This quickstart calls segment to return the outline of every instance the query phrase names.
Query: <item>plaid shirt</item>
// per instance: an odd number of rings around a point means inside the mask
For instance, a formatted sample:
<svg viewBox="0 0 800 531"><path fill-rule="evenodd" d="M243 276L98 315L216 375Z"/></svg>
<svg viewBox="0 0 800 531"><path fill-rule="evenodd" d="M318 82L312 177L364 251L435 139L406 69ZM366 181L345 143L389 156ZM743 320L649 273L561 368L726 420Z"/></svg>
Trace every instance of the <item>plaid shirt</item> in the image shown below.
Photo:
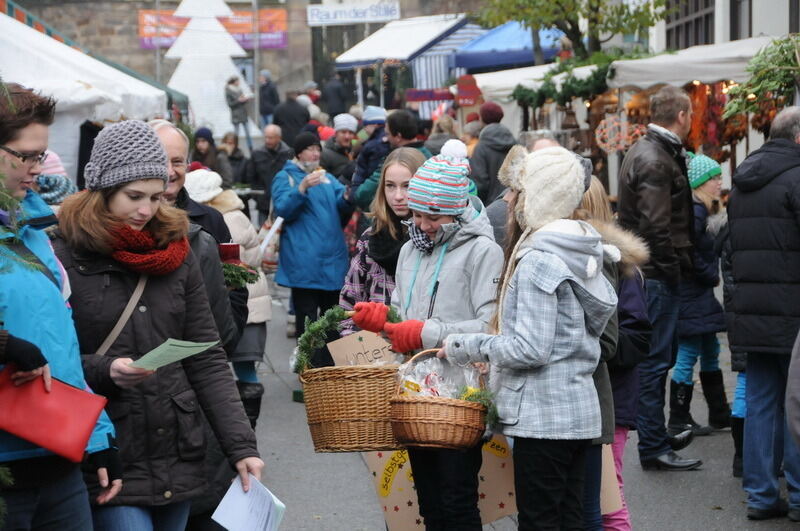
<svg viewBox="0 0 800 531"><path fill-rule="evenodd" d="M390 275L376 262L368 254L368 242L372 229L368 227L356 244L356 252L351 261L340 296L339 305L346 310L352 310L357 302L377 302L389 305L391 300L391 295L395 288L395 282L394 277ZM342 323L341 335L345 336L357 332L358 328L350 318Z"/></svg>
<svg viewBox="0 0 800 531"><path fill-rule="evenodd" d="M602 278L607 295L601 300L592 295L556 254L536 250L520 251L521 256L503 302L502 335L474 334L454 334L447 338L447 354L455 362L461 364L471 361L489 361L492 365L492 384L500 417L499 426L505 434L518 437L571 440L596 438L601 435L600 407L592 376L600 357L599 336L616 307L616 297L610 283Z"/></svg>

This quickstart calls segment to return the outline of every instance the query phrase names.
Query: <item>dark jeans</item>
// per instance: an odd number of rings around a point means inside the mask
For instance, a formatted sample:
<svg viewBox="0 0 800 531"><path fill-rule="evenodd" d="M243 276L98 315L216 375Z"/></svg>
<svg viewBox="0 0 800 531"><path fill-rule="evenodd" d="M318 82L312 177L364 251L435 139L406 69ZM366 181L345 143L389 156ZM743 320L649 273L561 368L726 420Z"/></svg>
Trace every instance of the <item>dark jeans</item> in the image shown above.
<svg viewBox="0 0 800 531"><path fill-rule="evenodd" d="M583 497L583 513L584 529L587 531L603 531L603 522L600 503L600 496L602 477L602 444L590 445L586 452L585 475Z"/></svg>
<svg viewBox="0 0 800 531"><path fill-rule="evenodd" d="M517 527L521 531L530 531L583 530L583 509L582 504L584 485L586 452L589 447L589 440L556 440L521 438L515 437L513 450L515 482L519 522Z"/></svg>
<svg viewBox="0 0 800 531"><path fill-rule="evenodd" d="M2 531L40 530L45 531L82 531L92 529L92 518L87 490L79 467L75 466L74 470L50 484L36 488L2 491L0 495L5 501L8 511Z"/></svg>
<svg viewBox="0 0 800 531"><path fill-rule="evenodd" d="M646 279L648 314L652 324L652 332L649 356L638 365L639 379L639 397L637 427L639 441L638 445L640 461L660 456L670 451L664 416L666 385L668 370L674 365L677 349L677 336L676 332L679 306L678 291L663 281Z"/></svg>
<svg viewBox="0 0 800 531"><path fill-rule="evenodd" d="M778 504L780 496L779 471L783 464L790 507L800 509L800 450L787 429L784 405L790 355L785 355L748 352L746 370L746 415L744 427L743 466L743 487L747 495L748 506L759 509L768 509Z"/></svg>
<svg viewBox="0 0 800 531"><path fill-rule="evenodd" d="M305 320L307 316L312 322L318 319L324 312L338 304L340 291L331 291L301 288L291 288L291 295L294 308L296 337L298 338L305 332ZM311 366L316 367L321 367L335 365L326 347L316 351L311 360ZM339 338L338 333L330 333L326 343Z"/></svg>
<svg viewBox="0 0 800 531"><path fill-rule="evenodd" d="M478 503L479 472L482 464L482 444L468 450L459 450L412 448L408 449L419 506L420 515L424 518L426 531L481 531L482 527Z"/></svg>

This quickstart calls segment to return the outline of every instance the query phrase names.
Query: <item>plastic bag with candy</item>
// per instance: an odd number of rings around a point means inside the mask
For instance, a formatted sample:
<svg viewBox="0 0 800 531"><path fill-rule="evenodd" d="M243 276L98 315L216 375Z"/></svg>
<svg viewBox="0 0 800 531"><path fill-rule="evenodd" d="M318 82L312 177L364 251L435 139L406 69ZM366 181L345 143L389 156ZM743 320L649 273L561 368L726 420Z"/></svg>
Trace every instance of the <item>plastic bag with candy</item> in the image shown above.
<svg viewBox="0 0 800 531"><path fill-rule="evenodd" d="M400 393L413 395L452 398L459 398L461 389L465 387L479 387L479 372L472 366L462 367L452 364L448 361L435 357L430 357L423 360L414 360L400 366L398 370L398 375L401 380Z"/></svg>

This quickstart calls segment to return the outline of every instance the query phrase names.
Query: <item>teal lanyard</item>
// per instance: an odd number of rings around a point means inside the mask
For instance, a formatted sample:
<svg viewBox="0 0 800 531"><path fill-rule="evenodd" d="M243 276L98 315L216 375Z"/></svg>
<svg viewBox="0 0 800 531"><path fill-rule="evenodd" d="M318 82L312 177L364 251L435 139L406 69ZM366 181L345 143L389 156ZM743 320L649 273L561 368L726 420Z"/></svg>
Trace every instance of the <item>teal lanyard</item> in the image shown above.
<svg viewBox="0 0 800 531"><path fill-rule="evenodd" d="M404 308L404 313L407 313L411 303L411 299L413 291L417 278L423 256L422 252L418 251L419 255L414 268L410 285L406 297ZM443 244L434 272L434 277L428 291L428 296L433 298L435 289L439 276L445 253L449 244L449 241Z"/></svg>

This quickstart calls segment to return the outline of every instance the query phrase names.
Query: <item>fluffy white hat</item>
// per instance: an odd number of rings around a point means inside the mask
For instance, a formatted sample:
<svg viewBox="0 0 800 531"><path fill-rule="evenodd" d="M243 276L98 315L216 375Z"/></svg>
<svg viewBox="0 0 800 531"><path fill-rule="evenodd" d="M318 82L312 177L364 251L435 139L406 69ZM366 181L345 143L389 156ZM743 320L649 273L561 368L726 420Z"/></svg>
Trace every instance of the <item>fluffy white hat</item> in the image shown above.
<svg viewBox="0 0 800 531"><path fill-rule="evenodd" d="M222 186L222 177L217 173L207 169L200 169L187 173L184 187L192 200L201 203L205 203L211 200L223 192Z"/></svg>
<svg viewBox="0 0 800 531"><path fill-rule="evenodd" d="M562 147L550 147L527 154L524 163L524 170L520 175L520 189L523 196L517 207L517 219L523 227L534 231L554 220L569 218L581 202L585 189L585 174L583 166L573 153Z"/></svg>
<svg viewBox="0 0 800 531"><path fill-rule="evenodd" d="M347 113L341 113L343 114L336 115L333 120L334 128L335 131L345 130L350 131L354 133L358 131L358 120L353 116Z"/></svg>
<svg viewBox="0 0 800 531"><path fill-rule="evenodd" d="M520 181L521 175L525 168L525 162L528 152L526 148L520 145L513 145L507 154L505 159L498 172L498 179L503 185L516 191L520 190Z"/></svg>

